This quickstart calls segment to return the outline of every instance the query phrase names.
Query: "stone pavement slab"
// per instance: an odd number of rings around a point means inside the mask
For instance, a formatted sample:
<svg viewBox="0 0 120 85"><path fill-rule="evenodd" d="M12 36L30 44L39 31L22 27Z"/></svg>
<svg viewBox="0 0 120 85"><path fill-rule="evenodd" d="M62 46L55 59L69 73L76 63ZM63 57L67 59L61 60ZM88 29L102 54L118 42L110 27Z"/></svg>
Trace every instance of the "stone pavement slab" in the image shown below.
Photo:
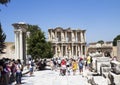
<svg viewBox="0 0 120 85"><path fill-rule="evenodd" d="M29 78L29 74L26 74L22 79L23 84L21 85L89 85L87 82L87 78L83 77L81 76L83 75L76 74L74 77L73 75L67 76L68 75L64 76L60 76L58 71L45 70L43 71L38 71L34 72L34 76L30 77Z"/></svg>

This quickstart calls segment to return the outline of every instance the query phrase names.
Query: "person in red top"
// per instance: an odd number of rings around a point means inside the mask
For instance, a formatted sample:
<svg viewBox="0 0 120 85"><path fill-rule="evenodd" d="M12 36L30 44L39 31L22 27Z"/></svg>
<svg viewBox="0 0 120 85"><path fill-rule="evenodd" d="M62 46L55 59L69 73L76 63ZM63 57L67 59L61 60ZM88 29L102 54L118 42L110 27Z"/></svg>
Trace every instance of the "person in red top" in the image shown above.
<svg viewBox="0 0 120 85"><path fill-rule="evenodd" d="M62 75L66 75L66 60L64 59L62 59L61 64L60 74Z"/></svg>
<svg viewBox="0 0 120 85"><path fill-rule="evenodd" d="M66 62L64 58L61 62L61 66L64 65L66 65Z"/></svg>

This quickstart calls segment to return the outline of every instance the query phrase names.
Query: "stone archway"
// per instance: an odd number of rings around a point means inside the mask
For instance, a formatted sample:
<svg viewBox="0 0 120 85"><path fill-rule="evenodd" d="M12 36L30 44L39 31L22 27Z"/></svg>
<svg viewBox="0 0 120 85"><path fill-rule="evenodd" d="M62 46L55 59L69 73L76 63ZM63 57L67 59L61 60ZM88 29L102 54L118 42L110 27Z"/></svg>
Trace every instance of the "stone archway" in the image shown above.
<svg viewBox="0 0 120 85"><path fill-rule="evenodd" d="M20 59L22 62L23 63L25 64L26 62L26 33L28 26L28 25L22 22L18 22L20 23L15 23L11 25L14 27L15 41L15 55L16 59Z"/></svg>

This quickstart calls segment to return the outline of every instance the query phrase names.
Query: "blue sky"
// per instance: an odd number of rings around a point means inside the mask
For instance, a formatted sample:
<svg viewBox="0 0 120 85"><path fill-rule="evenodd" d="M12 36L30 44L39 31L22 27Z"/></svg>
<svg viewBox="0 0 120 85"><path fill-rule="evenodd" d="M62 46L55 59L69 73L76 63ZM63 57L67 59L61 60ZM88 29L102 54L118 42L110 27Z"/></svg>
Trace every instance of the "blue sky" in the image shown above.
<svg viewBox="0 0 120 85"><path fill-rule="evenodd" d="M11 2L7 4L7 7L3 5L0 5L0 10L1 8L0 15L0 21L2 25L3 30L7 36L6 41L9 42L14 42L14 29L11 24L18 22L25 22L29 24L36 25L37 25L47 34L48 29L51 28L61 27L66 29L66 28L70 27L73 29L81 29L86 30L86 35L87 43L94 42L96 42L100 40L108 41L112 41L116 36L120 34L120 0L11 0Z"/></svg>

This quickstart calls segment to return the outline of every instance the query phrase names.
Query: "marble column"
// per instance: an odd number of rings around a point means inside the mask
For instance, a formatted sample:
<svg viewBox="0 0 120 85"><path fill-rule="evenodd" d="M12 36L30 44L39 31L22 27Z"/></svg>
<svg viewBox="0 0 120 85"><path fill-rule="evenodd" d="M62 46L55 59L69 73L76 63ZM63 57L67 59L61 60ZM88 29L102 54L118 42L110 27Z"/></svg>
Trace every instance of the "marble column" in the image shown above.
<svg viewBox="0 0 120 85"><path fill-rule="evenodd" d="M79 55L83 56L83 45L81 43L81 54Z"/></svg>
<svg viewBox="0 0 120 85"><path fill-rule="evenodd" d="M55 40L53 41L58 42L57 33L55 30L54 34L54 38Z"/></svg>
<svg viewBox="0 0 120 85"><path fill-rule="evenodd" d="M67 31L65 31L65 42L67 42Z"/></svg>
<svg viewBox="0 0 120 85"><path fill-rule="evenodd" d="M63 58L63 43L61 46L61 55Z"/></svg>
<svg viewBox="0 0 120 85"><path fill-rule="evenodd" d="M78 58L80 55L80 46L78 44Z"/></svg>
<svg viewBox="0 0 120 85"><path fill-rule="evenodd" d="M68 56L67 45L65 47L65 56L69 57Z"/></svg>
<svg viewBox="0 0 120 85"><path fill-rule="evenodd" d="M72 45L71 52L72 50L71 54L71 57L73 57L73 42Z"/></svg>
<svg viewBox="0 0 120 85"><path fill-rule="evenodd" d="M50 32L50 41L52 41L52 29Z"/></svg>
<svg viewBox="0 0 120 85"><path fill-rule="evenodd" d="M81 42L83 42L83 34L81 30L80 34L81 38Z"/></svg>
<svg viewBox="0 0 120 85"><path fill-rule="evenodd" d="M76 51L75 50L76 54L76 58L77 56L77 52L78 52L77 48L77 44L75 47Z"/></svg>
<svg viewBox="0 0 120 85"><path fill-rule="evenodd" d="M16 59L19 59L20 58L19 53L19 32L17 31L15 31L15 55Z"/></svg>
<svg viewBox="0 0 120 85"><path fill-rule="evenodd" d="M86 36L85 32L83 33L84 37L84 43L86 40Z"/></svg>
<svg viewBox="0 0 120 85"><path fill-rule="evenodd" d="M20 59L23 60L23 51L22 52L21 50L23 50L23 36L22 31L20 31L20 35L19 39L20 37Z"/></svg>
<svg viewBox="0 0 120 85"><path fill-rule="evenodd" d="M117 43L117 59L120 63L120 40L118 40Z"/></svg>
<svg viewBox="0 0 120 85"><path fill-rule="evenodd" d="M77 42L78 41L77 37L77 33L76 31L75 41Z"/></svg>
<svg viewBox="0 0 120 85"><path fill-rule="evenodd" d="M56 43L55 50L55 57L58 57L57 46L57 45Z"/></svg>

